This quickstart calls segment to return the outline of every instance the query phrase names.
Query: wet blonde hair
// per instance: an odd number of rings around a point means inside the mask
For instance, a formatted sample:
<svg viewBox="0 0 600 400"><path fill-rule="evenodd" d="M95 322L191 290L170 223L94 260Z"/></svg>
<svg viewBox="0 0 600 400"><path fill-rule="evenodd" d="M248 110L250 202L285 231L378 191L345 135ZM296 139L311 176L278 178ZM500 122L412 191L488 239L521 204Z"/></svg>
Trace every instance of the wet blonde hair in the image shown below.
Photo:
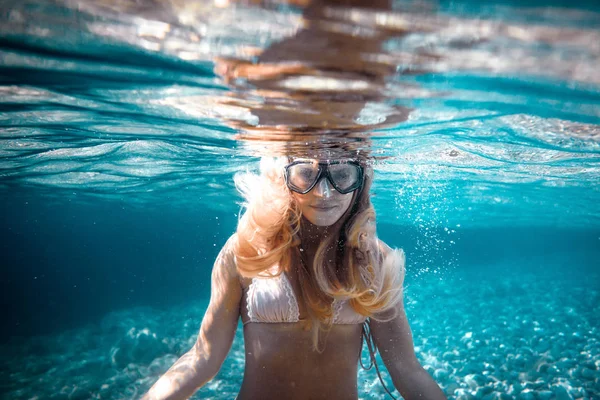
<svg viewBox="0 0 600 400"><path fill-rule="evenodd" d="M385 251L377 238L375 226L375 212L370 200L369 192L373 174L371 168L365 164L364 184L362 190L355 192L352 204L321 242L314 257L311 272L301 258L300 247L301 243L300 226L303 222L301 212L285 182L284 167L289 161L286 157L274 158L262 158L260 164L260 174L245 173L235 175L236 186L245 199L245 211L239 220L233 248L238 272L241 276L248 278L267 275L278 276L285 271L297 273L302 290L298 301L303 301L310 317L306 329L312 329L314 350L321 352L320 343L321 332L329 332L333 322L333 298L345 299L357 313L380 321L394 318L403 294L402 288L404 277L404 254L401 250ZM336 254L331 261L327 256L329 250ZM299 268L290 268L295 262ZM272 267L279 265L274 272Z"/></svg>

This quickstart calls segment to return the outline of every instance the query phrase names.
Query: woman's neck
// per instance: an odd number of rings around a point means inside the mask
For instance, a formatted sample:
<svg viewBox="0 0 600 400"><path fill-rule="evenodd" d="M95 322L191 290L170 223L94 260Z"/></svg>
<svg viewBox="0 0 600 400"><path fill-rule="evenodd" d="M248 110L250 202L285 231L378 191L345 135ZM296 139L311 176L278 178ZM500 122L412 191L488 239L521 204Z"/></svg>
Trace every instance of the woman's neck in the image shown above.
<svg viewBox="0 0 600 400"><path fill-rule="evenodd" d="M300 248L304 251L306 255L312 257L316 252L318 247L325 237L329 235L336 226L318 226L313 224L304 218L302 218L300 230L300 234L301 240Z"/></svg>
<svg viewBox="0 0 600 400"><path fill-rule="evenodd" d="M301 226L300 232L302 240L301 247L306 250L316 248L322 240L328 234L330 227L328 226L318 226L311 223L307 220L303 219Z"/></svg>

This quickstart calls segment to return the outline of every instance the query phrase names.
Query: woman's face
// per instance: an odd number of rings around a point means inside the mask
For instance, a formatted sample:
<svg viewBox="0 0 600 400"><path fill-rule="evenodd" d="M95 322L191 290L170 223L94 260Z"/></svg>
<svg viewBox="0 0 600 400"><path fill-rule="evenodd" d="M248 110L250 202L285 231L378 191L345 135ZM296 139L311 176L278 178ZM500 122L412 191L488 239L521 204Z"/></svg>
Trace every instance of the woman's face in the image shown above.
<svg viewBox="0 0 600 400"><path fill-rule="evenodd" d="M335 189L327 179L323 176L311 191L305 194L301 194L294 192L291 193L303 215L308 221L317 226L330 226L336 223L344 214L349 209L356 191L346 194L342 194Z"/></svg>

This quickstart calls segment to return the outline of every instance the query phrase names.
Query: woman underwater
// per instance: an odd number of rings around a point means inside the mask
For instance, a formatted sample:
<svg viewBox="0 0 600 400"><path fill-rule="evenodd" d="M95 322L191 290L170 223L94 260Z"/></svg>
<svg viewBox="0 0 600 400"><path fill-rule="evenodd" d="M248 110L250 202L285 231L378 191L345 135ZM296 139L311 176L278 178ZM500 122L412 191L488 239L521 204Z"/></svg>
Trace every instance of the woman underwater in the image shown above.
<svg viewBox="0 0 600 400"><path fill-rule="evenodd" d="M358 399L357 370L364 338L374 362L373 342L379 351L396 388L405 399L445 399L445 395L416 359L411 332L403 306L404 252L390 248L376 237L374 209L369 198L373 172L365 159L329 158L318 156L314 158L262 158L260 176L249 174L236 176L236 184L247 200L246 209L238 224L237 231L224 245L213 267L210 303L203 319L196 343L152 387L143 399L186 399L217 374L231 347L240 316L243 323L245 350L245 372L238 399Z"/></svg>

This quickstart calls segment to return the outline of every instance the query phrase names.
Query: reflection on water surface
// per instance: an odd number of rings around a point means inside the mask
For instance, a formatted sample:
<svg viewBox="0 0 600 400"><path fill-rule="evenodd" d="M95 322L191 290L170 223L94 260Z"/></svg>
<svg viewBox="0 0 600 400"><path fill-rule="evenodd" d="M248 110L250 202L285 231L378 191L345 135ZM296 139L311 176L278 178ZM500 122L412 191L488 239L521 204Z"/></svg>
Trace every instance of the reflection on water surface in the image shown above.
<svg viewBox="0 0 600 400"><path fill-rule="evenodd" d="M26 186L48 191L112 197L115 193L136 195L142 203L176 190L208 188L233 192L229 177L259 156L326 149L332 154L369 153L380 176L374 189L382 202L419 203L419 199L403 197L408 187L420 191L441 186L454 220L467 219L477 224L501 214L520 225L533 222L539 209L551 210L550 220L578 225L598 222L598 210L591 206L598 199L599 107L598 97L600 42L598 10L451 3L378 1L364 5L331 1L278 3L200 2L66 1L22 2L7 2L0 26L2 137L0 165L4 190ZM399 222L412 222L401 214ZM175 202L189 201L179 195Z"/></svg>

